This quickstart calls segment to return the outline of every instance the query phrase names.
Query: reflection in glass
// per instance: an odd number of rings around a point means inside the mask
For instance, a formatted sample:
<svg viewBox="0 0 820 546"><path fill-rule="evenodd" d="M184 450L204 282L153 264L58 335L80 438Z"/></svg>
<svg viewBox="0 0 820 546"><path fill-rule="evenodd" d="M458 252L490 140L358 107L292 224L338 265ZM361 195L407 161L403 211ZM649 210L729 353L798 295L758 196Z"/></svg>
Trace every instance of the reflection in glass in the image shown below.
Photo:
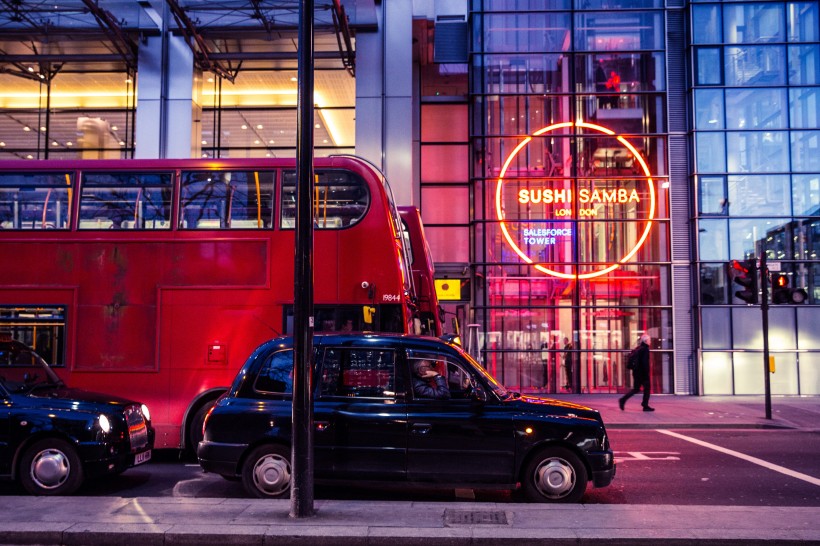
<svg viewBox="0 0 820 546"><path fill-rule="evenodd" d="M787 133L782 131L756 132L726 132L728 161L727 168L728 172L737 173L743 173L756 172L760 173L789 171L789 151Z"/></svg>
<svg viewBox="0 0 820 546"><path fill-rule="evenodd" d="M725 85L732 86L781 85L786 83L785 73L786 69L785 47L781 46L744 46L742 47L726 47L724 60L725 66Z"/></svg>
<svg viewBox="0 0 820 546"><path fill-rule="evenodd" d="M736 216L789 215L791 212L789 179L788 175L733 175L728 177L728 197L731 208L731 215Z"/></svg>
<svg viewBox="0 0 820 546"><path fill-rule="evenodd" d="M715 130L724 129L724 117L725 119L723 90L719 89L695 89L695 96L696 120L696 128L700 130Z"/></svg>
<svg viewBox="0 0 820 546"><path fill-rule="evenodd" d="M698 232L699 256L701 260L707 260L724 261L729 259L728 244L727 224L725 220L707 220L701 219L698 223Z"/></svg>
<svg viewBox="0 0 820 546"><path fill-rule="evenodd" d="M721 30L722 26L721 21L721 5L692 5L692 41L696 44L712 44L721 43Z"/></svg>
<svg viewBox="0 0 820 546"><path fill-rule="evenodd" d="M726 172L726 157L724 137L724 133L705 133L701 132L696 134L696 158L697 170L700 172Z"/></svg>
<svg viewBox="0 0 820 546"><path fill-rule="evenodd" d="M791 150L792 170L798 172L816 172L820 171L820 131L794 131L790 133L791 139Z"/></svg>
<svg viewBox="0 0 820 546"><path fill-rule="evenodd" d="M810 174L806 175L792 175L792 196L794 212L795 215L816 215L820 214L820 174Z"/></svg>
<svg viewBox="0 0 820 546"><path fill-rule="evenodd" d="M820 84L820 46L815 44L811 45L789 46L788 50L789 62L789 83L792 85L816 85Z"/></svg>
<svg viewBox="0 0 820 546"><path fill-rule="evenodd" d="M776 2L769 3L744 3L732 4L723 6L724 12L724 43L746 43L779 42L784 41L784 21L783 4Z"/></svg>
<svg viewBox="0 0 820 546"><path fill-rule="evenodd" d="M815 128L820 126L820 89L816 88L791 88L789 92L790 124L791 128Z"/></svg>
<svg viewBox="0 0 820 546"><path fill-rule="evenodd" d="M727 125L729 129L782 129L787 127L787 119L785 107L786 101L786 88L763 88L761 89L727 89L725 97L726 103L726 113Z"/></svg>

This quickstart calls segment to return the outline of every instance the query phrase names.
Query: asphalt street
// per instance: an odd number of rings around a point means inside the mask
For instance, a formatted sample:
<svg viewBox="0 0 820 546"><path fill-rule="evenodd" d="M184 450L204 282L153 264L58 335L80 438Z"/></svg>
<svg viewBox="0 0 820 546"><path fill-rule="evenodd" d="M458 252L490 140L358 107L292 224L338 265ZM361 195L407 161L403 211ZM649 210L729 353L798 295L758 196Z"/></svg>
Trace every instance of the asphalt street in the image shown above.
<svg viewBox="0 0 820 546"><path fill-rule="evenodd" d="M634 410L619 411L616 396L580 397L585 403L602 410L618 460L618 473L611 487L589 491L578 505L527 504L508 492L406 490L316 487L315 516L308 518L289 518L290 501L246 499L240 484L202 473L196 465L177 462L172 454L158 453L151 465L132 469L117 478L91 484L73 498L25 497L8 484L0 487L0 544L494 544L507 539L517 543L584 544L820 544L820 473L816 455L820 446L820 402L808 398L774 399L774 419L763 419L762 398L652 397L656 412L649 414Z"/></svg>

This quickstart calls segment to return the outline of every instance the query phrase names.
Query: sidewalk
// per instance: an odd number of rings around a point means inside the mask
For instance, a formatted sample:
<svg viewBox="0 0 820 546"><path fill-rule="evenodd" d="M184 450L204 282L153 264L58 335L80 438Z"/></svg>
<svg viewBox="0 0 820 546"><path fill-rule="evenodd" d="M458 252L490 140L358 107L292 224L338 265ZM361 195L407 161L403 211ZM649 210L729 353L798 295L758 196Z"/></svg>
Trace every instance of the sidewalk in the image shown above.
<svg viewBox="0 0 820 546"><path fill-rule="evenodd" d="M629 399L623 412L618 407L619 394L565 395L550 395L556 399L575 402L592 407L600 411L608 428L789 428L820 431L820 397L771 396L771 419L766 419L765 396L695 396L651 395L650 404L656 412L643 412L640 405L641 395L636 395Z"/></svg>
<svg viewBox="0 0 820 546"><path fill-rule="evenodd" d="M820 507L668 506L587 504L561 505L501 503L316 500L316 516L302 519L289 518L290 500L281 500L150 497L50 497L0 496L0 544L135 545L346 545L388 544L392 546L437 545L493 545L512 540L521 545L638 545L645 544L684 545L697 544L744 545L820 544ZM772 397L772 420L765 420L764 397L687 397L653 395L651 402L656 412L641 412L639 400L631 399L624 412L617 407L618 395L562 395L555 398L579 402L601 410L608 428L787 428L820 431L820 398Z"/></svg>

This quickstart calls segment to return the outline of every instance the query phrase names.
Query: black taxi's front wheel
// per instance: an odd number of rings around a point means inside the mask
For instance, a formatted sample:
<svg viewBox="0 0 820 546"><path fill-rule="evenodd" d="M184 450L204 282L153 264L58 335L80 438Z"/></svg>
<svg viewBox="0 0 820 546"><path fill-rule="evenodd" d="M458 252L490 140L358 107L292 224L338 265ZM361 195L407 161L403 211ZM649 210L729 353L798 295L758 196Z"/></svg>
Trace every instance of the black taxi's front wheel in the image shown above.
<svg viewBox="0 0 820 546"><path fill-rule="evenodd" d="M576 454L566 448L554 447L543 450L530 460L525 469L522 478L522 487L528 499L535 502L552 502L573 503L579 501L585 492L588 481L586 469Z"/></svg>
<svg viewBox="0 0 820 546"><path fill-rule="evenodd" d="M261 446L254 449L245 460L242 470L242 482L245 489L250 495L262 498L283 498L289 495L291 479L290 449L280 445L271 444Z"/></svg>
<svg viewBox="0 0 820 546"><path fill-rule="evenodd" d="M61 439L53 438L47 438L38 441L31 445L23 454L20 460L19 475L21 484L30 493L36 495L68 495L74 493L83 482L84 474L81 462L74 447L69 443Z"/></svg>

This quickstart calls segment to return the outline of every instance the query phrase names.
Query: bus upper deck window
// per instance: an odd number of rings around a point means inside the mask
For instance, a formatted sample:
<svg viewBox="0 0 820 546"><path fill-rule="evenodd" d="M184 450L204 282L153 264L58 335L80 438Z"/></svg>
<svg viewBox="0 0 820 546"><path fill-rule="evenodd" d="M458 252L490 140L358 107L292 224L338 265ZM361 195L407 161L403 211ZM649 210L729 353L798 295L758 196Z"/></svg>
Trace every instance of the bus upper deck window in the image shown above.
<svg viewBox="0 0 820 546"><path fill-rule="evenodd" d="M0 173L0 229L34 230L39 229L68 229L70 225L73 174L65 172L40 173Z"/></svg>
<svg viewBox="0 0 820 546"><path fill-rule="evenodd" d="M180 228L187 229L259 229L272 227L275 171L244 171L187 171L182 173L181 185Z"/></svg>
<svg viewBox="0 0 820 546"><path fill-rule="evenodd" d="M172 173L98 172L85 172L82 176L82 187L80 199L79 229L136 229L141 230L170 229L171 200L173 177Z"/></svg>
<svg viewBox="0 0 820 546"><path fill-rule="evenodd" d="M317 229L339 229L348 227L357 223L363 218L369 207L370 195L366 182L353 172L342 170L317 170L315 173L316 179L313 198L314 206L314 220ZM281 227L294 229L296 213L296 171L283 172L281 214Z"/></svg>

